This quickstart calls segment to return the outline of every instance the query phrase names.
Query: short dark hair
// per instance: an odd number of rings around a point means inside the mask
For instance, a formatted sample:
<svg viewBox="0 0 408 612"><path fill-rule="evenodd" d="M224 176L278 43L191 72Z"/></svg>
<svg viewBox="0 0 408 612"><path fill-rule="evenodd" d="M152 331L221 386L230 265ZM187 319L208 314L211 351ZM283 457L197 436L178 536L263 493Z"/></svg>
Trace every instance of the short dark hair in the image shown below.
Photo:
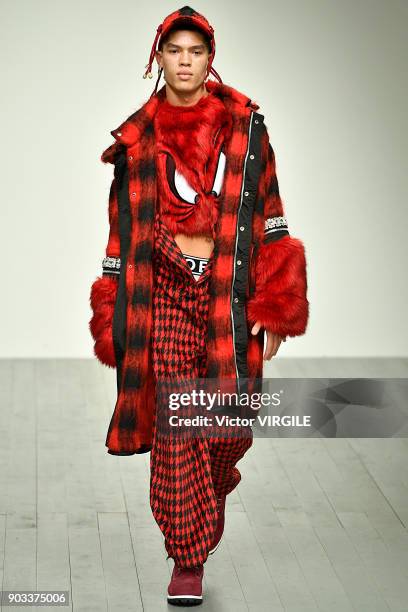
<svg viewBox="0 0 408 612"><path fill-rule="evenodd" d="M178 23L171 27L165 35L161 39L158 48L158 50L162 51L164 45L168 40L171 35L175 32L181 30L186 30L195 31L202 35L209 54L211 54L211 40L205 32L200 28L194 24L188 23L184 24L182 23Z"/></svg>

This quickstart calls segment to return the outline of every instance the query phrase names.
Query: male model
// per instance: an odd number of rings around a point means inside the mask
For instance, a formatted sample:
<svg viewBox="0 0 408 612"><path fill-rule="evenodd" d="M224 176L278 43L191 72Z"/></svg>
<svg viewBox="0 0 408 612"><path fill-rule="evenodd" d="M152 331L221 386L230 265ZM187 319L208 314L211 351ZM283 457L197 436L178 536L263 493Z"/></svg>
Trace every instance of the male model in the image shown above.
<svg viewBox="0 0 408 612"><path fill-rule="evenodd" d="M90 300L93 313L90 323L95 355L103 364L117 368L117 400L106 438L108 453L124 456L151 451L150 501L153 515L163 534L166 551L175 561L167 596L169 602L178 605L195 605L202 602L203 564L218 545L223 534L226 496L237 486L242 476L235 465L253 443L252 429L243 427L238 435L187 436L170 436L158 425L167 408L157 384L169 380L176 386L200 378L232 382L239 394L249 381L262 379L263 361L275 355L282 340L306 333L308 310L305 251L301 240L290 236L276 178L274 154L259 106L244 94L225 84L212 66L215 52L214 30L204 16L187 6L169 15L157 29L145 75L150 77L154 58L160 66L156 86L148 101L111 133L115 140L102 154L102 162L115 164L109 199L110 232L102 274L92 285ZM157 92L162 71L166 84ZM218 81L207 79L211 72ZM264 331L267 341L264 354Z"/></svg>

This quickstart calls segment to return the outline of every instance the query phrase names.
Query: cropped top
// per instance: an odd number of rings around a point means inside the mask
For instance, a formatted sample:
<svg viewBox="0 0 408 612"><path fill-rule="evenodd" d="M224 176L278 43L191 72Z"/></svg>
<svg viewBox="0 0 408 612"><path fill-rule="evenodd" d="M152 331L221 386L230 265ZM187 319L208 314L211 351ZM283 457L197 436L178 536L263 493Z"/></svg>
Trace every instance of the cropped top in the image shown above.
<svg viewBox="0 0 408 612"><path fill-rule="evenodd" d="M171 105L166 98L160 104L153 121L156 139L156 157L159 210L161 218L173 235L179 232L190 236L199 235L215 238L215 228L219 211L219 200L222 189L226 162L225 145L231 135L232 125L232 117L221 99L212 93L208 93L200 98L196 104L189 106Z"/></svg>

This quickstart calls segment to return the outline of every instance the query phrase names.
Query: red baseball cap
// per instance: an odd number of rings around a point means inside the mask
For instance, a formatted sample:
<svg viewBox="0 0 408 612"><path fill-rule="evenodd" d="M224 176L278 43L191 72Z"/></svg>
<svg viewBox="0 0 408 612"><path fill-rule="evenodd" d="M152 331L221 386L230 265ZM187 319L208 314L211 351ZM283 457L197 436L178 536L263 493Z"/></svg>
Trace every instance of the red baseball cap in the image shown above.
<svg viewBox="0 0 408 612"><path fill-rule="evenodd" d="M215 55L215 43L214 30L206 18L189 6L185 6L168 15L161 24L157 27L156 34L152 47L145 73L143 74L143 78L149 77L150 79L153 76L151 70L157 48L161 40L173 26L178 25L182 26L188 24L197 26L209 38L211 46L211 51L209 57L207 72L207 77L211 72L222 84L222 79L215 69L211 66ZM161 73L160 69L156 85L152 95L156 92Z"/></svg>

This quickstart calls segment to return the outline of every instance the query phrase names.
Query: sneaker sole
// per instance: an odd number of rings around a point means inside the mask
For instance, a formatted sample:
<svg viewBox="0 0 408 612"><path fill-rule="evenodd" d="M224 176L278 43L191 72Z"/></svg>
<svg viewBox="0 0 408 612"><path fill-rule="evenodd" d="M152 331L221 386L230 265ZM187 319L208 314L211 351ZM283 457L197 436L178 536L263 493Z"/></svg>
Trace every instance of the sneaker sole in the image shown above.
<svg viewBox="0 0 408 612"><path fill-rule="evenodd" d="M173 605L182 606L193 606L202 604L203 599L202 596L194 596L186 595L182 596L167 596L167 602Z"/></svg>

